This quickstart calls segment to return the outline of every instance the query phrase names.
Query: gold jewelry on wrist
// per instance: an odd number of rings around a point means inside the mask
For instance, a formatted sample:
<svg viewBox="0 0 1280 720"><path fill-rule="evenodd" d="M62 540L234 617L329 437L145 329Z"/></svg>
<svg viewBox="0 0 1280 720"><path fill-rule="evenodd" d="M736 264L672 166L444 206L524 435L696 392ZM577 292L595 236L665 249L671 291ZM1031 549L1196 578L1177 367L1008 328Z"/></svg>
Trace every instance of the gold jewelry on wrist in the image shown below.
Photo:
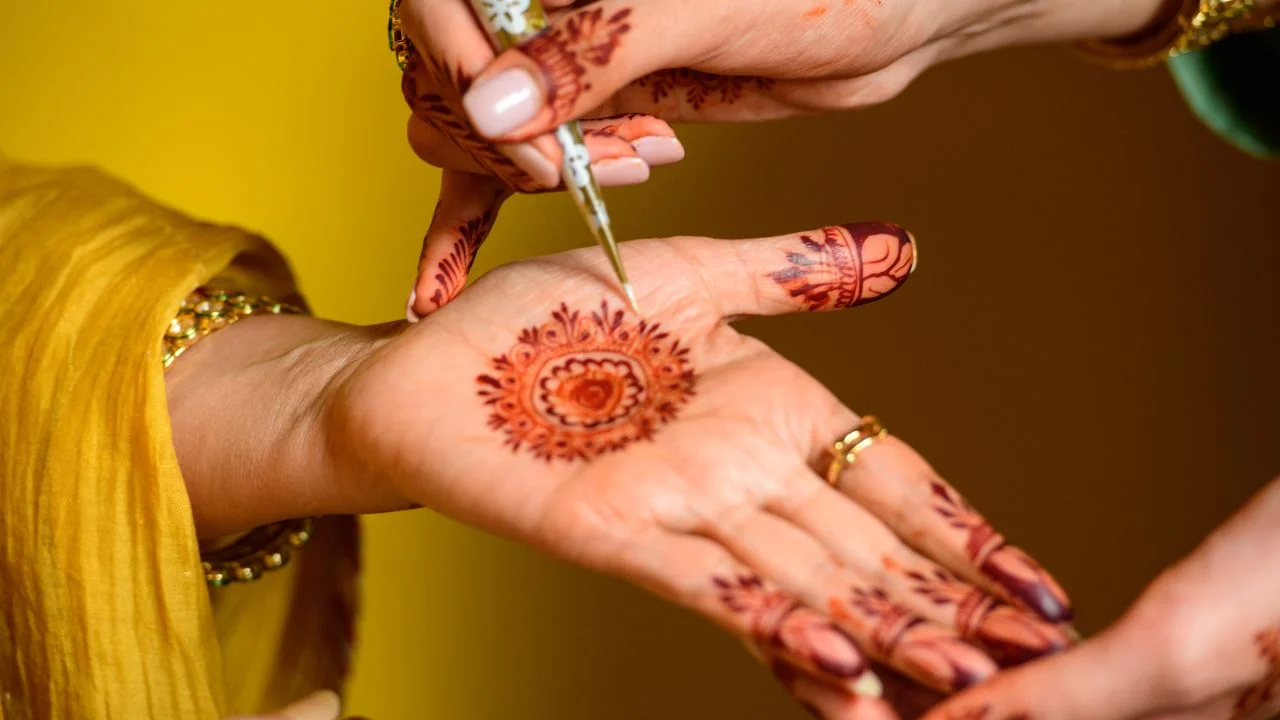
<svg viewBox="0 0 1280 720"><path fill-rule="evenodd" d="M249 582L288 563L294 551L306 544L311 535L312 522L309 517L273 523L256 528L224 546L202 553L201 560L207 584L217 587L233 582ZM251 296L238 292L199 287L183 301L165 333L162 342L162 363L166 369L184 352L204 336L255 314L304 314L303 309L262 296Z"/></svg>
<svg viewBox="0 0 1280 720"><path fill-rule="evenodd" d="M201 554L202 565L207 585L219 587L235 582L250 582L259 578L265 573L281 568L289 562L294 552L302 547L309 541L312 531L312 518L299 518L273 523L256 528L228 545Z"/></svg>
<svg viewBox="0 0 1280 720"><path fill-rule="evenodd" d="M183 302L164 335L162 362L164 368L168 368L184 352L204 336L254 314L304 314L300 308L273 300L265 296L249 296L239 292L232 292L201 287L192 292Z"/></svg>
<svg viewBox="0 0 1280 720"><path fill-rule="evenodd" d="M1085 41L1080 47L1090 56L1117 69L1139 69L1155 66L1173 57L1203 49L1233 34L1275 27L1280 15L1280 7L1267 13L1257 9L1255 0L1180 0L1180 5L1167 21L1152 30L1130 38Z"/></svg>
<svg viewBox="0 0 1280 720"><path fill-rule="evenodd" d="M395 55L398 64L401 70L405 69L414 49L412 42L404 31L401 22L398 11L402 0L391 0L390 5L388 25L388 39L390 48Z"/></svg>

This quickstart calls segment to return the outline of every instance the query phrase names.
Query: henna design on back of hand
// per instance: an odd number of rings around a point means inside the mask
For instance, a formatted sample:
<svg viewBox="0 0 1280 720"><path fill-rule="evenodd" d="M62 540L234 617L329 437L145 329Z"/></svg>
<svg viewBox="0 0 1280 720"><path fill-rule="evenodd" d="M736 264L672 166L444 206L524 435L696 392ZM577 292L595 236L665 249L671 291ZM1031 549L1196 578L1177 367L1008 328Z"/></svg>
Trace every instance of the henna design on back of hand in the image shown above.
<svg viewBox="0 0 1280 720"><path fill-rule="evenodd" d="M524 171L472 127L462 107L461 99L472 83L474 76L435 57L415 53L407 65L402 77L402 93L415 116L427 123L449 139L480 166L515 190L522 191L535 191L540 189Z"/></svg>
<svg viewBox="0 0 1280 720"><path fill-rule="evenodd" d="M631 13L631 8L624 8L616 11L606 17L601 7L588 7L523 43L520 49L542 70L548 94L544 102L551 110L556 124L571 117L579 97L592 88L586 77L589 66L604 67L609 63L624 37L632 28L627 21Z"/></svg>
<svg viewBox="0 0 1280 720"><path fill-rule="evenodd" d="M635 81L636 86L649 89L653 102L658 103L666 98L683 94L682 100L694 110L717 105L732 105L742 98L744 90L750 86L759 91L767 91L774 86L775 80L759 77L722 75L703 72L687 68L678 68L654 72Z"/></svg>
<svg viewBox="0 0 1280 720"><path fill-rule="evenodd" d="M515 452L525 449L541 460L588 460L622 449L639 440L652 440L659 427L673 420L694 394L695 376L688 349L656 323L630 320L622 310L611 310L605 301L596 312L581 312L562 303L549 322L523 330L512 349L491 361L491 374L478 375L479 395L490 410L488 426L504 435L504 444Z"/></svg>

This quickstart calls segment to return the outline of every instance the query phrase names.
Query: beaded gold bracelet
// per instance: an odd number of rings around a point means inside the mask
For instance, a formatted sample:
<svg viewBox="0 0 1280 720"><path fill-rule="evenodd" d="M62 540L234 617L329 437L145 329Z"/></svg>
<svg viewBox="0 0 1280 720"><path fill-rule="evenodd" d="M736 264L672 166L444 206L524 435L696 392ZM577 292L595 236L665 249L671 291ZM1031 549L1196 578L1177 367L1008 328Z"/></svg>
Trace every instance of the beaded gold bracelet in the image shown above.
<svg viewBox="0 0 1280 720"><path fill-rule="evenodd" d="M312 535L312 519L299 518L264 525L237 538L231 543L202 553L202 567L208 586L219 587L234 582L249 582L287 564L295 551L305 545ZM209 334L255 314L304 314L300 308L261 296L250 296L243 293L201 287L193 291L182 303L162 339L162 364L166 369L191 346Z"/></svg>
<svg viewBox="0 0 1280 720"><path fill-rule="evenodd" d="M1180 4L1168 20L1151 31L1132 38L1087 41L1080 46L1090 57L1118 69L1140 69L1155 66L1173 57L1204 49L1230 35L1275 27L1280 15L1280 7L1268 12L1259 11L1255 0L1179 0Z"/></svg>

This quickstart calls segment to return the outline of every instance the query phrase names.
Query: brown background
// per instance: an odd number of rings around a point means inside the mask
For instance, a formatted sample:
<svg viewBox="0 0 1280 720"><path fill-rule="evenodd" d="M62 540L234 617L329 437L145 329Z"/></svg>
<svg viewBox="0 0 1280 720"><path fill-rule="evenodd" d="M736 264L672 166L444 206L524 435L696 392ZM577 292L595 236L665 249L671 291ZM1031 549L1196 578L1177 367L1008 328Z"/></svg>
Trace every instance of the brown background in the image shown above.
<svg viewBox="0 0 1280 720"><path fill-rule="evenodd" d="M1280 256L1273 216L1280 166L1249 159L1215 139L1191 117L1163 72L1116 75L1057 49L995 54L932 71L886 107L849 115L755 126L681 129L690 157L641 188L609 192L610 209L624 238L688 234L758 236L864 219L896 220L921 240L921 268L904 291L883 303L844 314L758 320L744 325L831 385L854 408L876 414L923 453L1003 530L1054 570L1076 600L1081 630L1093 632L1115 619L1149 581L1280 470L1275 282ZM287 250L321 313L366 323L400 315L437 177L414 161L403 142L404 111L382 35L386 3L315 2L306 14L288 6L181 7L139 0L101 6L84 0L60 4L58 13L6 3L0 14L0 145L16 159L100 164L190 212L263 230ZM746 718L801 717L733 639L619 581L590 575L422 512L368 521L367 593L350 710L377 718ZM512 202L479 266L583 244L581 225L566 198L538 197Z"/></svg>

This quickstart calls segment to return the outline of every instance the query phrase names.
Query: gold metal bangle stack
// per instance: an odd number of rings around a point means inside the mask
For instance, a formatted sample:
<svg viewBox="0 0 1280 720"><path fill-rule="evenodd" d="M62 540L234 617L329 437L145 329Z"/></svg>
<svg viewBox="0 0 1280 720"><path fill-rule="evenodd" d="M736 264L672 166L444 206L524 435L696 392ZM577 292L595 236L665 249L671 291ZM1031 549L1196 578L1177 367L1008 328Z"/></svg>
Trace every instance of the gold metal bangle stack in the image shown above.
<svg viewBox="0 0 1280 720"><path fill-rule="evenodd" d="M302 310L291 305L275 301L265 296L249 296L244 293L197 287L184 301L164 334L162 363L166 369L184 352L201 338L213 332L254 314L303 314Z"/></svg>
<svg viewBox="0 0 1280 720"><path fill-rule="evenodd" d="M309 518L297 518L260 526L225 545L202 553L202 568L208 585L218 587L234 582L249 582L287 564L295 551L305 545L311 536L313 521ZM162 342L164 368L169 368L180 355L205 336L254 314L304 314L300 308L276 301L266 296L250 296L243 293L201 287L196 289L183 301L165 333Z"/></svg>
<svg viewBox="0 0 1280 720"><path fill-rule="evenodd" d="M1258 11L1255 0L1181 0L1181 5L1168 21L1151 31L1132 38L1083 42L1081 48L1091 57L1118 69L1140 69L1158 65L1173 57L1203 49L1223 39L1229 35L1274 27L1280 17L1280 7L1268 12Z"/></svg>

